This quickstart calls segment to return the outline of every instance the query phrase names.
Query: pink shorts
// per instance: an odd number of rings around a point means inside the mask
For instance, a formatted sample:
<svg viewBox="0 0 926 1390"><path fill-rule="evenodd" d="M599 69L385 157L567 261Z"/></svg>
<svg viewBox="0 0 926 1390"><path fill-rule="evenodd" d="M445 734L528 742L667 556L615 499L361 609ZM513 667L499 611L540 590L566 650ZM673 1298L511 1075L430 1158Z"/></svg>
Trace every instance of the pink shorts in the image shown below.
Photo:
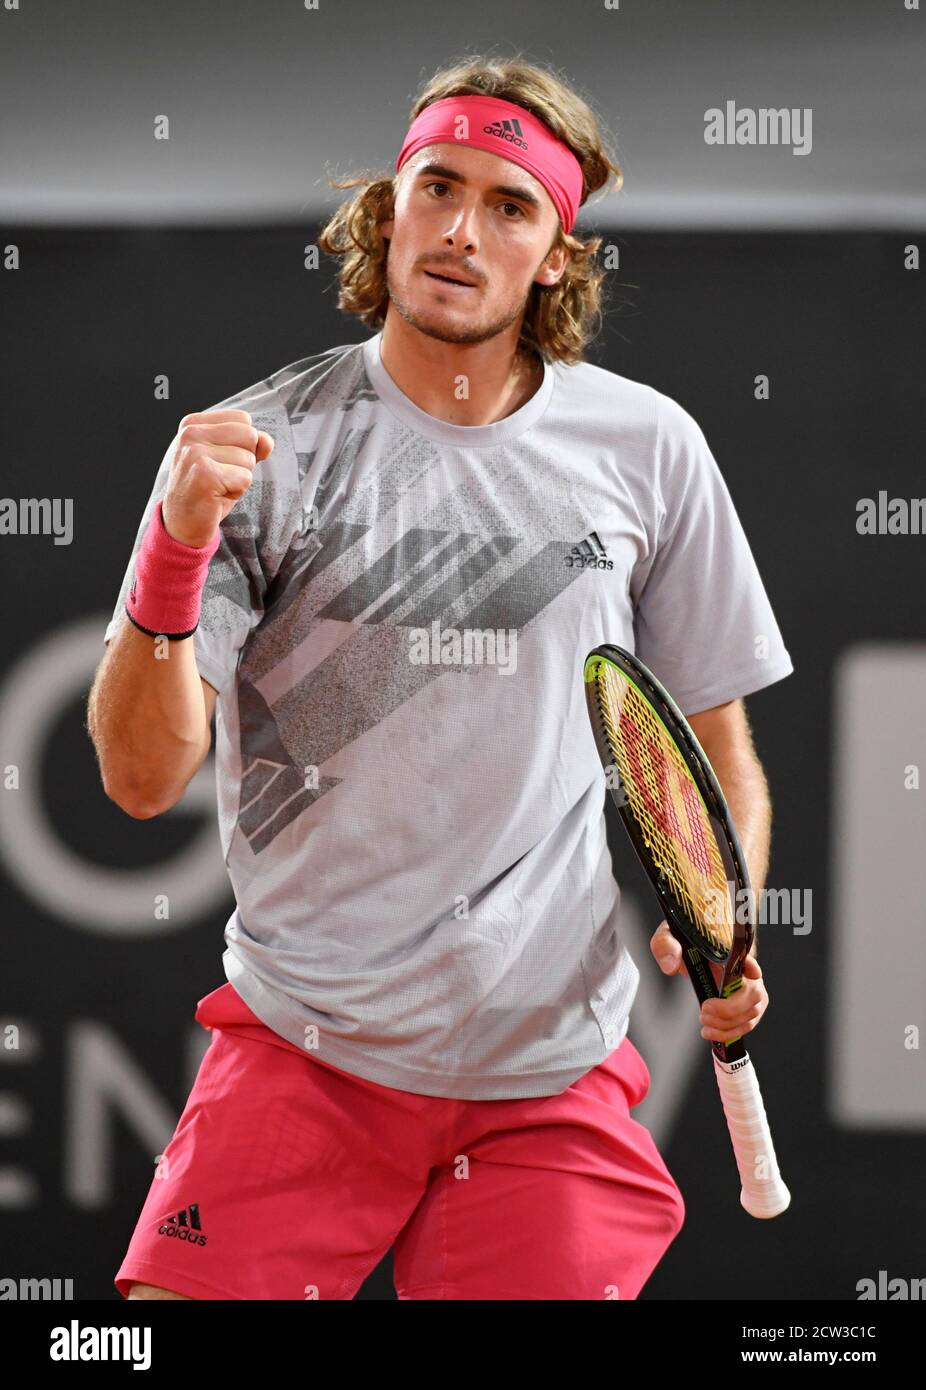
<svg viewBox="0 0 926 1390"><path fill-rule="evenodd" d="M172 1139L167 1146L114 1283L124 1297L134 1282L153 1284L196 1299L349 1300L391 1248L395 1287L399 1299L554 1300L634 1299L684 1222L684 1202L649 1133L628 1113L649 1091L649 1071L628 1037L602 1062L557 1096L483 1101L434 1097L386 1087L325 1064L264 1026L228 983L201 999L195 1017L213 1036Z"/></svg>

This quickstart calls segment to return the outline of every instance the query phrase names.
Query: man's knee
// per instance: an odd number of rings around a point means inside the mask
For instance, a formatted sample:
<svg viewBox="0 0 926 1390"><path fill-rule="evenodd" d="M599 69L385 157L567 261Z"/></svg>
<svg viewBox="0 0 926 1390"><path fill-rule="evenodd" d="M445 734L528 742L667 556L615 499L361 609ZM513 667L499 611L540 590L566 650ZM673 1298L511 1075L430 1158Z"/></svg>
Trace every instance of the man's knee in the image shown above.
<svg viewBox="0 0 926 1390"><path fill-rule="evenodd" d="M135 1283L129 1288L128 1299L188 1299L187 1295L180 1294L160 1287L141 1283Z"/></svg>

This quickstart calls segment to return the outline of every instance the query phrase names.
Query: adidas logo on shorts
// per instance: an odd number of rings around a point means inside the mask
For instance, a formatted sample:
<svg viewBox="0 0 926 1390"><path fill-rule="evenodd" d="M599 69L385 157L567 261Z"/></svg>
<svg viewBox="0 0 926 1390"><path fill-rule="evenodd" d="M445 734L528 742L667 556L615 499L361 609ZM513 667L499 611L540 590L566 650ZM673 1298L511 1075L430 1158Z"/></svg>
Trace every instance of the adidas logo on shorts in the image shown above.
<svg viewBox="0 0 926 1390"><path fill-rule="evenodd" d="M190 1245L206 1246L207 1239L201 1232L200 1210L198 1202L169 1216L158 1229L159 1234L184 1241Z"/></svg>

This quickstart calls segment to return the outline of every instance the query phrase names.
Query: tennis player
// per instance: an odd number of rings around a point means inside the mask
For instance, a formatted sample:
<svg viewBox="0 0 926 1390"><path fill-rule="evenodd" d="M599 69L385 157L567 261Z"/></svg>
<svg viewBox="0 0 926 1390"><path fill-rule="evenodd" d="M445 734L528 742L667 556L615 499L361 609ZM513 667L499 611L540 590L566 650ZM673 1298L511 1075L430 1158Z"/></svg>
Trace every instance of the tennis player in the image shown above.
<svg viewBox="0 0 926 1390"><path fill-rule="evenodd" d="M513 59L470 58L435 75L415 103L393 175L343 181L354 189L319 239L339 261L340 307L373 330L360 341L313 353L181 423L158 470L116 605L88 713L106 792L131 816L148 819L176 804L207 754L215 708L219 834L237 904L225 928L224 984L200 1000L195 1017L212 1035L196 1080L148 1193L114 1284L127 1298L350 1299L390 1248L400 1299L635 1299L683 1224L684 1200L650 1134L630 1113L648 1092L650 1072L627 1032L640 972L627 949L604 825L605 782L587 717L580 662L602 640L634 648L673 693L711 757L740 829L754 887L765 882L771 808L742 700L793 669L731 497L698 424L671 397L583 360L601 310L600 240L575 234L578 208L619 171L589 105L554 71ZM728 1039L755 1028L769 1000L755 959L737 996L704 1006L703 1037ZM680 969L680 950L663 923L651 946L667 973Z"/></svg>

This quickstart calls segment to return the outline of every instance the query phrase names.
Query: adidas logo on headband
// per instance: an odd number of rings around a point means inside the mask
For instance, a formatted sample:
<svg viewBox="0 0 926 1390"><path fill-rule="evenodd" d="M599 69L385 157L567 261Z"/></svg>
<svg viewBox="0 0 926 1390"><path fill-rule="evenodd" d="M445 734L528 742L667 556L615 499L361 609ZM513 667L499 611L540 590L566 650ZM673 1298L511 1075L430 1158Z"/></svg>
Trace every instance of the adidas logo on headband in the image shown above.
<svg viewBox="0 0 926 1390"><path fill-rule="evenodd" d="M497 120L491 124L483 127L485 133L502 139L526 151L528 147L527 141L524 139L520 124L516 117L511 119Z"/></svg>

